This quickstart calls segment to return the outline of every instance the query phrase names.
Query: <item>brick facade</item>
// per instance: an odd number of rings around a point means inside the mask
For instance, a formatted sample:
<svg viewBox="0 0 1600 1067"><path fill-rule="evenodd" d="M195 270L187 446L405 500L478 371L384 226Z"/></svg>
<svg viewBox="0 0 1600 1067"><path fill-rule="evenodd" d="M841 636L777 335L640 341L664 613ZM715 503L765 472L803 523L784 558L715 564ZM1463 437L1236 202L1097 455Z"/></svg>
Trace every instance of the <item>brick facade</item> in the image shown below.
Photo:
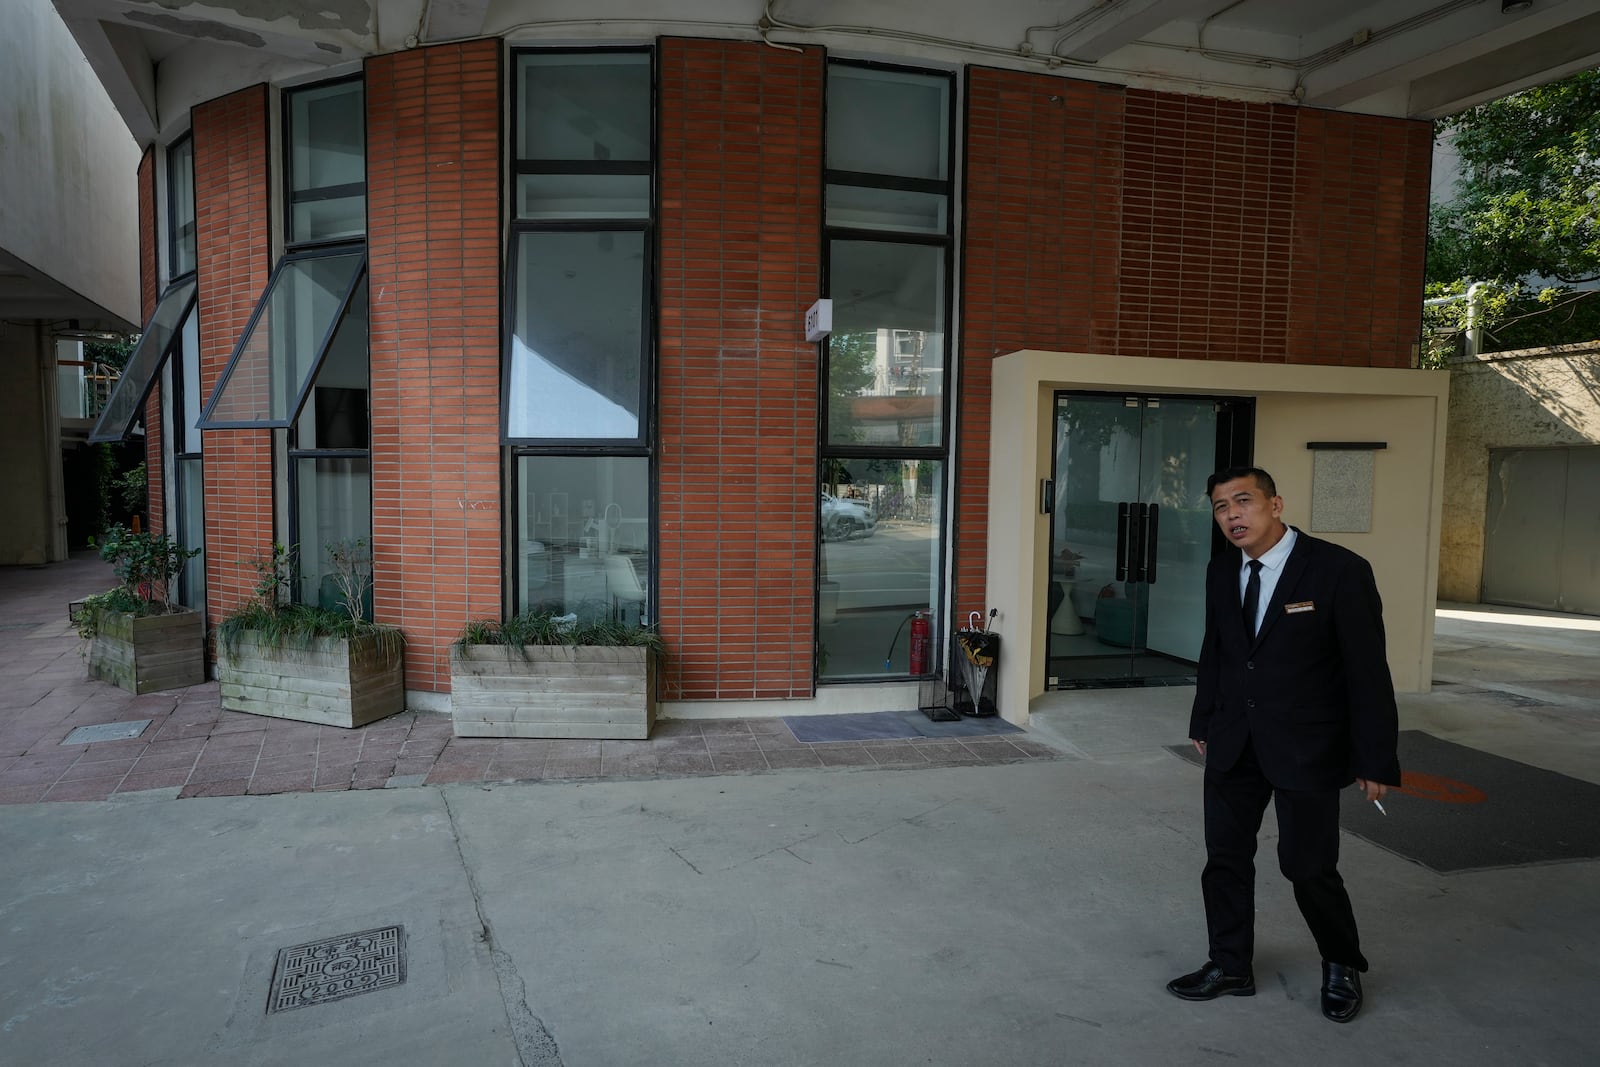
<svg viewBox="0 0 1600 1067"><path fill-rule="evenodd" d="M267 87L259 84L197 106L192 111L196 203L200 381L203 396L210 397L270 274L269 140ZM257 575L243 560L265 556L274 540L271 432L257 429L207 430L204 444L207 611L213 621L250 596Z"/></svg>
<svg viewBox="0 0 1600 1067"><path fill-rule="evenodd" d="M751 43L666 39L659 50L659 348L657 363L659 430L658 618L672 654L669 695L693 700L804 697L812 695L816 561L818 348L801 337L803 311L820 295L821 169L824 63L820 50L789 52Z"/></svg>
<svg viewBox="0 0 1600 1067"><path fill-rule="evenodd" d="M954 501L955 619L983 605L991 359L1022 347L1203 360L1409 367L1418 324L1431 132L1427 124L1167 94L1021 73L974 69L968 73ZM739 42L663 38L657 50L656 348L657 618L671 654L666 697L690 700L804 698L814 694L819 349L799 336L802 312L821 292L824 54ZM407 633L407 689L448 691L448 648L468 619L500 616L504 602L503 450L499 441L506 91L502 41L488 40L415 49L371 59L366 66L373 530L376 616ZM268 278L272 242L267 89L258 85L193 109L200 290L202 390L209 396ZM214 619L250 593L255 573L238 561L264 553L274 536L271 434L257 429L206 432L208 607ZM156 239L152 156L140 168L145 309L154 305Z"/></svg>
<svg viewBox="0 0 1600 1067"><path fill-rule="evenodd" d="M1038 75L974 68L968 76L965 219L956 504L954 618L984 606L991 360L1022 348L1190 359L1409 368L1419 327L1431 141L1427 123L1161 93Z"/></svg>
<svg viewBox="0 0 1600 1067"><path fill-rule="evenodd" d="M139 272L141 326L153 313L158 296L157 231L155 149L146 149L137 168L137 206L140 249ZM162 460L161 390L158 380L146 402L144 413L146 432L144 441L147 482L145 517L151 533L161 533L164 529L164 468Z"/></svg>
<svg viewBox="0 0 1600 1067"><path fill-rule="evenodd" d="M402 627L407 638L406 688L439 692L449 690L448 648L470 618L498 618L502 610L502 522L499 432L501 227L501 42L488 40L407 51L373 59L366 66L368 230L370 313L372 502L376 619Z"/></svg>

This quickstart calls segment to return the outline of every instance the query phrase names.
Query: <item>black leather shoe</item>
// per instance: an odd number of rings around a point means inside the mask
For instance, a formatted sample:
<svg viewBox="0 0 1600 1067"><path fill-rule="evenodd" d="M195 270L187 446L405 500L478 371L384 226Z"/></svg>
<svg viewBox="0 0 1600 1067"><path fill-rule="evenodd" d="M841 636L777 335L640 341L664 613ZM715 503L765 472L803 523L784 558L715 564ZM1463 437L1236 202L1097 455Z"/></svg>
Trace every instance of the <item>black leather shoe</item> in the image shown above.
<svg viewBox="0 0 1600 1067"><path fill-rule="evenodd" d="M1201 969L1173 980L1166 985L1167 990L1179 998L1192 1001L1208 1001L1224 995L1253 996L1256 991L1252 973L1241 976L1228 975L1220 966L1209 960Z"/></svg>
<svg viewBox="0 0 1600 1067"><path fill-rule="evenodd" d="M1358 968L1324 960L1322 964L1323 980L1321 991L1321 1008L1325 1017L1336 1022L1350 1022L1359 1013L1363 1000Z"/></svg>

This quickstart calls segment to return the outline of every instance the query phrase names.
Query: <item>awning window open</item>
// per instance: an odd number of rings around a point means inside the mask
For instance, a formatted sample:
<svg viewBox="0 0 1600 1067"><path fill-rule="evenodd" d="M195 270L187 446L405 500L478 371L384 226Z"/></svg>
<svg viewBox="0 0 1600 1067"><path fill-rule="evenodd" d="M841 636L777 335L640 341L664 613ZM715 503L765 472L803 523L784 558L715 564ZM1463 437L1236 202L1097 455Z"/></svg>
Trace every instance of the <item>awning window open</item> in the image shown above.
<svg viewBox="0 0 1600 1067"><path fill-rule="evenodd" d="M348 311L358 286L365 284L365 250L360 248L285 257L275 270L198 424L203 429L259 427L286 427L294 422L336 331Z"/></svg>
<svg viewBox="0 0 1600 1067"><path fill-rule="evenodd" d="M192 276L172 285L162 294L131 355L106 407L102 412L89 438L91 443L120 442L127 437L137 419L170 351L179 340L183 325L195 304L196 279Z"/></svg>

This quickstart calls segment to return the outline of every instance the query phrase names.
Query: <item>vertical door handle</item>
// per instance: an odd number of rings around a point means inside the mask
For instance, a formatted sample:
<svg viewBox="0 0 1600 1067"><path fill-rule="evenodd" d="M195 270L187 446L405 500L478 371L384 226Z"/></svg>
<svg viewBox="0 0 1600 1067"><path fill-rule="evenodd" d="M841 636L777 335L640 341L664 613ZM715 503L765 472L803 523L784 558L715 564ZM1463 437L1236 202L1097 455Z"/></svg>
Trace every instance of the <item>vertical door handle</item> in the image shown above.
<svg viewBox="0 0 1600 1067"><path fill-rule="evenodd" d="M1150 584L1155 584L1157 577L1159 504L1149 504L1145 527L1146 554L1145 559L1145 581Z"/></svg>
<svg viewBox="0 0 1600 1067"><path fill-rule="evenodd" d="M1118 508L1117 537L1115 555L1115 577L1118 582L1126 581L1128 570L1129 513L1130 505L1126 502L1119 502Z"/></svg>
<svg viewBox="0 0 1600 1067"><path fill-rule="evenodd" d="M1133 582L1145 582L1145 548L1146 528L1145 517L1148 505L1134 501L1131 505L1130 516L1130 549L1129 580Z"/></svg>

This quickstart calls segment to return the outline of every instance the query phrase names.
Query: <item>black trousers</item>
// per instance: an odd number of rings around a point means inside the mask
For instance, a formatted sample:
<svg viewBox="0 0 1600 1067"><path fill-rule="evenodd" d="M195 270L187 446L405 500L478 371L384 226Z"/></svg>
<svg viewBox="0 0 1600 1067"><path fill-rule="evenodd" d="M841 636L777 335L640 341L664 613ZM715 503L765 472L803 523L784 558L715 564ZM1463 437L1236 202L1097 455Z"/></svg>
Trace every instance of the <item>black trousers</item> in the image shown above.
<svg viewBox="0 0 1600 1067"><path fill-rule="evenodd" d="M1259 831L1268 799L1274 799L1280 833L1278 855L1281 873L1292 883L1297 903L1324 960L1367 970L1367 962L1360 952L1358 931L1347 892L1337 869L1339 838L1339 790L1275 790L1262 773L1252 747L1248 742L1237 764L1225 771L1206 769L1204 777L1204 809L1207 861L1201 880L1207 919L1211 959L1232 976L1250 973L1253 958L1255 858Z"/></svg>

